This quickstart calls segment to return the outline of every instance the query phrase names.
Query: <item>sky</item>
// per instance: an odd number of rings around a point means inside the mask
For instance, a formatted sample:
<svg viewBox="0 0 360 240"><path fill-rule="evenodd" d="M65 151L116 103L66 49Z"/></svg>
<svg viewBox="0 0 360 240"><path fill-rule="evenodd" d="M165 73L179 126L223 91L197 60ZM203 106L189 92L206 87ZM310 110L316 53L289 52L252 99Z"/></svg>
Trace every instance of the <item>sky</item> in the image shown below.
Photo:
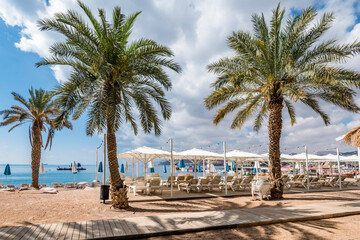
<svg viewBox="0 0 360 240"><path fill-rule="evenodd" d="M149 146L169 151L169 138L174 138L174 151L182 151L194 147L217 152L222 152L222 142L226 141L228 150L237 149L250 152L263 153L267 151L268 143L266 124L258 133L252 130L252 122L248 121L241 130L230 130L231 116L226 118L217 126L212 125L212 119L216 112L206 110L202 100L211 92L210 84L216 79L215 75L207 72L206 66L222 57L230 56L234 53L226 46L226 38L234 31L243 30L252 32L251 14L263 12L268 21L278 1L260 0L245 1L231 0L108 0L104 1L86 0L85 2L96 15L97 8L104 8L110 17L113 6L120 6L125 14L142 11L135 24L131 39L149 38L169 47L175 54L175 59L181 66L183 70L181 74L168 72L174 87L166 94L174 110L171 119L163 123L162 136L156 137L153 132L149 134L140 133L135 137L129 126L123 125L116 134L119 153L143 146ZM10 92L14 91L28 97L27 90L31 87L51 90L58 84L67 80L69 69L62 67L35 67L35 63L43 57L49 56L49 48L54 42L63 40L62 36L52 32L42 32L38 29L37 22L41 18L50 17L57 12L63 12L69 9L80 10L75 0L0 0L0 64L1 68L0 109L7 109L15 103ZM331 116L331 125L325 126L321 118L306 107L297 102L296 107L297 123L291 127L288 115L282 114L284 119L281 146L282 153L298 153L303 151L304 145L308 145L310 153L321 151L335 151L338 146L341 151L353 151L352 147L336 142L335 138L344 134L360 123L359 115L350 113L324 103L320 106ZM334 12L336 17L332 27L321 40L336 39L341 43L360 39L360 5L355 0L297 1L281 1L281 6L286 8L286 16L298 13L304 8L315 6L319 13L318 18L325 12ZM86 164L93 164L95 160L95 152L102 140L101 135L90 137L85 134L86 114L79 119L73 122L73 130L66 129L56 133L51 151L43 151L42 162L50 164L67 164L74 160ZM31 149L28 136L28 126L21 126L8 133L9 127L0 127L0 164L9 163L30 163ZM351 70L360 71L360 56L355 56L344 65ZM360 105L360 98L356 95L356 100Z"/></svg>

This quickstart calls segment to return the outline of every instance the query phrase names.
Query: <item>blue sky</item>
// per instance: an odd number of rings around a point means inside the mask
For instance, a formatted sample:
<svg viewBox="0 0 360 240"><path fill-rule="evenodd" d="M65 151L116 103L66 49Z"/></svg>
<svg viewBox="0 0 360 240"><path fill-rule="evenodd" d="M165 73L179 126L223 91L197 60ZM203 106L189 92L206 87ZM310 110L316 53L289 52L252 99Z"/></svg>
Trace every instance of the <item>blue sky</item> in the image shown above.
<svg viewBox="0 0 360 240"><path fill-rule="evenodd" d="M227 141L230 150L236 149L255 152L265 152L267 147L267 130L265 126L259 133L252 132L251 121L241 130L233 131L229 129L230 117L218 126L212 126L211 119L216 111L209 112L203 107L202 100L210 91L209 85L215 79L214 75L207 73L206 65L221 57L233 54L226 46L226 38L234 30L251 30L250 18L251 14L264 12L267 19L271 14L271 10L276 6L277 1L260 0L256 1L216 0L203 1L195 0L159 0L149 1L111 0L100 3L94 0L85 1L94 12L97 7L105 8L109 14L115 5L120 5L126 14L142 10L142 13L137 20L133 34L133 38L144 37L153 39L170 47L175 53L175 58L183 68L182 74L169 73L175 87L167 95L173 107L173 118L164 124L162 137L140 133L136 138L129 127L125 125L117 134L118 144L118 152L124 151L145 145L168 150L168 139L173 136L175 150L181 151L193 147L216 151L221 151L221 141ZM76 0L26 0L1 0L0 5L0 63L1 68L0 109L9 108L14 102L10 93L14 91L26 97L28 88L32 87L50 90L60 82L65 81L69 70L62 68L51 69L47 67L36 68L34 64L48 54L48 48L54 41L61 40L61 36L51 33L39 31L35 23L40 17L51 16L56 12L70 8L77 9ZM322 106L332 118L332 126L325 127L319 117L303 106L297 105L297 124L290 128L288 117L284 115L284 124L282 147L283 152L300 152L305 144L310 146L310 152L325 150L334 150L337 146L343 151L354 149L335 141L336 137L360 124L359 115L350 114L327 105ZM102 142L99 136L89 137L85 135L85 115L79 120L73 122L74 130L65 130L56 133L51 151L44 151L42 160L46 163L69 163L74 160L84 163L93 163L95 159L95 149ZM334 11L336 16L332 29L325 35L324 39L335 38L342 42L360 39L359 6L355 0L331 0L327 1L316 1L320 16L323 12ZM8 127L0 127L0 163L30 163L30 146L28 136L28 126L22 126L8 133ZM284 1L281 5L293 13L316 3L315 1ZM348 62L345 66L360 71L360 58L356 57Z"/></svg>

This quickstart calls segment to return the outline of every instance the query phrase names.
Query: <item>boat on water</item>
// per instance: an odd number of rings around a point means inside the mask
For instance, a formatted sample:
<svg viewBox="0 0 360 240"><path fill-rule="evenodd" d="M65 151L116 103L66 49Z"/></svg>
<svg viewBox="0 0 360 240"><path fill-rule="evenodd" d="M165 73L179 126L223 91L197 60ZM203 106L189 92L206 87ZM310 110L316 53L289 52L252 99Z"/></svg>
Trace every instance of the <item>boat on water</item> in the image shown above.
<svg viewBox="0 0 360 240"><path fill-rule="evenodd" d="M72 168L72 164L68 167L62 167L58 166L57 169L58 170L70 170L71 172ZM79 170L86 170L86 168L81 166L80 162L79 164L78 162L76 169Z"/></svg>

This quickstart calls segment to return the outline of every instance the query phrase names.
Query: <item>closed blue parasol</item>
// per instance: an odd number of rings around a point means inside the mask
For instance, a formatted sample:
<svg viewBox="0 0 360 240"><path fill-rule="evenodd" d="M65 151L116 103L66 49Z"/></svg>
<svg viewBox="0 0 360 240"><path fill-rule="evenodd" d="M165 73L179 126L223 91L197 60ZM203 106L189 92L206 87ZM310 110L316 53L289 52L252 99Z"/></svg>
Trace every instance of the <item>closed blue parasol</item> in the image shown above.
<svg viewBox="0 0 360 240"><path fill-rule="evenodd" d="M178 164L178 167L181 168L185 168L185 163L183 159L181 159Z"/></svg>
<svg viewBox="0 0 360 240"><path fill-rule="evenodd" d="M4 175L6 176L5 185L6 185L7 180L7 176L10 175L11 175L10 165L8 163L5 168Z"/></svg>
<svg viewBox="0 0 360 240"><path fill-rule="evenodd" d="M154 173L154 171L155 173L154 168L150 168L150 173Z"/></svg>
<svg viewBox="0 0 360 240"><path fill-rule="evenodd" d="M102 162L99 163L98 172L101 173L103 172L103 166Z"/></svg>
<svg viewBox="0 0 360 240"><path fill-rule="evenodd" d="M4 175L9 176L7 175L11 175L10 165L8 163L5 168Z"/></svg>
<svg viewBox="0 0 360 240"><path fill-rule="evenodd" d="M163 173L167 173L167 169L165 163L163 166Z"/></svg>
<svg viewBox="0 0 360 240"><path fill-rule="evenodd" d="M226 172L229 172L229 165L230 164L226 163Z"/></svg>
<svg viewBox="0 0 360 240"><path fill-rule="evenodd" d="M197 172L201 172L201 165L197 165Z"/></svg>
<svg viewBox="0 0 360 240"><path fill-rule="evenodd" d="M124 168L124 164L121 164L121 168L120 171L121 173L125 173Z"/></svg>
<svg viewBox="0 0 360 240"><path fill-rule="evenodd" d="M81 164L79 163L77 163L77 167L80 168L81 166Z"/></svg>
<svg viewBox="0 0 360 240"><path fill-rule="evenodd" d="M232 167L235 172L236 170L236 164L233 160L232 162Z"/></svg>

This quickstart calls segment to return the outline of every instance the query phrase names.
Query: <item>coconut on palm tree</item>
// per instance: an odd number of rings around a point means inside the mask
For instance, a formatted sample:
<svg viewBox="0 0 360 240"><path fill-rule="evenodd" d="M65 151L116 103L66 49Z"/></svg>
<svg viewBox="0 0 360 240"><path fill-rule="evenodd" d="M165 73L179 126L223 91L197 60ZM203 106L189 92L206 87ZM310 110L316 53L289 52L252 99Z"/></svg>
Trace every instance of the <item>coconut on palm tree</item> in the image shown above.
<svg viewBox="0 0 360 240"><path fill-rule="evenodd" d="M231 129L240 129L248 118L254 116L253 129L258 131L267 118L269 145L269 178L272 185L271 194L273 198L281 198L283 193L283 184L281 180L280 141L283 121L282 116L283 110L287 111L292 125L296 120L294 103L299 102L309 107L316 113L320 115L326 125L330 124L329 116L320 108L323 102L329 103L352 112L356 112L360 110L354 101L355 91L351 88L360 86L360 74L339 65L344 63L351 57L359 53L360 49L360 43L357 41L339 44L335 39L320 41L320 37L331 27L331 23L334 19L333 13L324 13L315 24L314 21L317 14L315 9L311 7L303 10L299 15L291 16L284 22L285 10L280 10L280 3L274 10L269 24L265 22L264 14L260 15L256 14L252 15L253 33L243 31L233 32L227 40L228 46L236 52L232 57L224 57L208 66L208 70L216 74L218 78L211 86L213 90L211 94L203 100L208 110L221 106L214 118L212 123L217 124L230 113L235 112L231 124Z"/></svg>
<svg viewBox="0 0 360 240"><path fill-rule="evenodd" d="M29 124L29 137L32 148L31 155L32 179L32 187L39 188L38 183L41 154L41 148L43 147L44 151L48 146L51 150L52 140L54 136L55 130L59 130L64 127L72 129L71 123L65 119L60 123L56 120L61 114L61 112L54 104L51 93L42 89L34 89L29 89L30 98L27 100L19 94L12 92L15 100L22 104L21 106L13 105L11 109L0 111L0 113L3 117L3 122L0 122L0 126L14 125L9 130L9 132L15 128L24 124ZM48 136L44 146L42 131Z"/></svg>
<svg viewBox="0 0 360 240"><path fill-rule="evenodd" d="M157 43L152 40L143 38L129 42L134 23L140 12L126 16L121 11L119 7L114 7L111 21L107 20L104 9L98 9L99 19L95 18L93 14L86 5L79 1L77 2L85 14L85 20L80 13L70 10L65 13L55 14L54 18L39 20L40 29L55 31L65 36L65 42L55 43L50 49L52 56L41 61L36 65L66 65L72 67L72 73L69 80L57 88L58 102L74 119L78 118L87 110L88 116L86 130L87 136L106 131L108 156L112 189L112 205L117 208L124 208L128 206L126 195L118 192L124 192L123 185L117 166L117 145L115 132L125 127L127 123L131 126L136 136L138 132L137 116L139 118L142 129L147 133L154 131L157 136L161 133L161 121L157 108L159 107L163 119L169 119L171 115L171 108L165 96L165 90L169 90L172 85L164 67L179 73L182 68L172 59L173 54L170 49ZM120 194L122 198L116 198Z"/></svg>

